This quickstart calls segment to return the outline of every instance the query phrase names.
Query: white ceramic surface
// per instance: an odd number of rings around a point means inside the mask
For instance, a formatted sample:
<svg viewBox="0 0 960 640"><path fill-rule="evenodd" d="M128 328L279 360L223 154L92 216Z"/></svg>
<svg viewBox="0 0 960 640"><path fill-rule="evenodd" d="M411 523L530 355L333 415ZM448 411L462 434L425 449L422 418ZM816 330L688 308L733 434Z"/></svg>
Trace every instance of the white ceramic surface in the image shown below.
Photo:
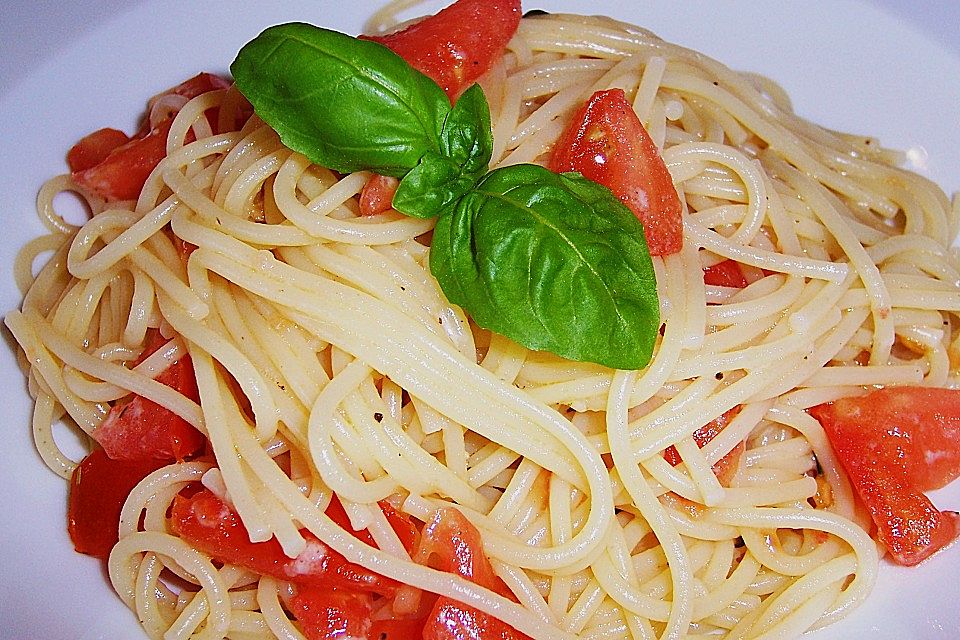
<svg viewBox="0 0 960 640"><path fill-rule="evenodd" d="M65 170L64 153L83 134L106 125L132 130L148 96L201 70L224 72L240 46L270 24L301 19L356 34L375 3L334 0L263 0L255 2L160 0L6 1L0 31L0 220L0 314L15 308L19 301L10 266L18 245L43 232L33 213L36 190L45 178ZM878 135L885 145L912 150L917 169L952 191L960 188L960 3L953 1L914 3L897 0L819 0L770 3L759 0L633 2L610 0L527 0L525 8L609 14L647 27L667 38L701 50L736 68L766 73L788 89L799 112L833 128ZM0 459L0 638L68 638L82 640L142 637L135 620L111 590L97 561L73 553L65 532L65 485L44 467L32 447L29 431L31 405L14 359L11 337L5 329L0 358L6 453ZM904 570L884 563L875 593L866 604L841 623L808 636L812 640L871 637L940 640L960 637L955 603L960 602L960 544L918 568ZM934 499L943 508L960 509L960 485L938 492ZM443 2L427 2L429 10Z"/></svg>

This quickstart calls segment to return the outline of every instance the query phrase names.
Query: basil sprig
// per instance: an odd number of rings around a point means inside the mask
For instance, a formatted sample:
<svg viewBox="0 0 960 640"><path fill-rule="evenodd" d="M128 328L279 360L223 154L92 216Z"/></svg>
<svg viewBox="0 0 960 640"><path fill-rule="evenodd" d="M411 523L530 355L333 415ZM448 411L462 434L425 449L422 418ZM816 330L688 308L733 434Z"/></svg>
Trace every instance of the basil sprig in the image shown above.
<svg viewBox="0 0 960 640"><path fill-rule="evenodd" d="M489 108L479 84L471 87L451 106L442 89L383 45L299 22L271 27L241 49L231 68L237 85L262 119L276 130L284 143L316 163L343 173L364 170L402 178L392 203L396 210L415 217L438 217L430 255L430 268L448 299L464 308L479 325L506 336L531 349L545 350L569 359L594 362L615 368L638 369L649 363L660 324L654 271L640 221L610 190L575 173L557 174L537 165L515 165L488 172L493 144Z"/></svg>

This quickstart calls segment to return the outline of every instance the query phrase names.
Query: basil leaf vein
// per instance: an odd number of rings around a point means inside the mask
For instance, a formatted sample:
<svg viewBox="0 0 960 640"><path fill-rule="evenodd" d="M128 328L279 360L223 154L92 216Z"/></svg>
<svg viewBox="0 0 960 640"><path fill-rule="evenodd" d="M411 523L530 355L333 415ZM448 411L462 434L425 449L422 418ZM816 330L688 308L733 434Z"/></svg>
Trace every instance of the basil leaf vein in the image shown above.
<svg viewBox="0 0 960 640"><path fill-rule="evenodd" d="M464 307L480 326L496 331L532 349L545 350L573 360L594 362L615 368L638 369L649 363L659 326L659 310L653 267L639 221L609 190L576 174L557 175L537 165L517 165L492 171L447 214L438 219L431 251L430 267L449 300Z"/></svg>

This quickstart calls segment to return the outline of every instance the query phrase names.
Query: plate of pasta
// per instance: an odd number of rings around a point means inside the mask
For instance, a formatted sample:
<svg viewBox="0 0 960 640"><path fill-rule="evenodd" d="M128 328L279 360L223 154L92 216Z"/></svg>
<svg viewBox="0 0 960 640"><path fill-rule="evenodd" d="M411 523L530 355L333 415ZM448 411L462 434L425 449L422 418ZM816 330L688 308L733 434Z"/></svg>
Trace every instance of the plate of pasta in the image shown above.
<svg viewBox="0 0 960 640"><path fill-rule="evenodd" d="M739 638L954 637L960 566L960 446L960 85L960 42L942 26L960 22L960 10L946 3L919 17L895 2L802 3L590 3L579 0L402 1L322 8L312 2L198 2L68 3L55 15L17 15L4 27L3 154L6 236L1 244L7 455L3 457L3 637L304 639Z"/></svg>

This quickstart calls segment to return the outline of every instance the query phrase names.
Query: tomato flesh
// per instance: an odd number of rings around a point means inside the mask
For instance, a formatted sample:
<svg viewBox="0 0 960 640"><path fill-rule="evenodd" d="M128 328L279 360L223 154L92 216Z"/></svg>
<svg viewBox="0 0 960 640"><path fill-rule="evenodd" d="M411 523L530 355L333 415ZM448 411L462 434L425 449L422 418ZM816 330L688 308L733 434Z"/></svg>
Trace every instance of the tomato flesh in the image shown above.
<svg viewBox="0 0 960 640"><path fill-rule="evenodd" d="M118 541L118 529L122 507L129 494L142 479L166 463L151 459L132 461L110 459L102 449L95 449L82 460L72 473L68 501L68 532L77 552L95 556L106 560L112 548Z"/></svg>
<svg viewBox="0 0 960 640"><path fill-rule="evenodd" d="M155 459L168 461L183 460L201 451L206 445L206 438L188 422L167 408L134 393L128 400L119 402L113 406L104 422L94 431L93 436L111 458L121 460L136 460ZM194 401L200 401L191 360L188 355L179 359L158 375L155 380L174 389ZM140 358L140 362L167 342L157 332Z"/></svg>
<svg viewBox="0 0 960 640"><path fill-rule="evenodd" d="M720 286L736 288L744 288L749 284L740 266L735 260L727 259L704 269L704 280L705 284L713 286Z"/></svg>
<svg viewBox="0 0 960 640"><path fill-rule="evenodd" d="M645 237L651 255L660 256L676 253L681 249L683 240L682 205L669 172L658 150L620 88L595 92L573 117L569 125L557 141L548 163L549 168L556 172L574 171L608 188L629 208L644 225Z"/></svg>
<svg viewBox="0 0 960 640"><path fill-rule="evenodd" d="M898 563L906 565L917 564L958 537L960 529L957 513L939 511L922 492L944 486L960 475L960 391L922 387L889 387L858 397L846 398L811 408L809 412L820 421L840 462L877 527L877 536Z"/></svg>
<svg viewBox="0 0 960 640"><path fill-rule="evenodd" d="M300 530L307 542L305 550L295 558L288 558L275 538L262 542L251 542L247 530L237 514L217 496L204 488L190 496L178 495L174 501L171 514L172 527L178 535L202 551L222 562L238 565L260 574L271 576L306 587L334 587L384 595L394 595L399 584L394 581L348 561L341 555L323 543L307 530Z"/></svg>
<svg viewBox="0 0 960 640"><path fill-rule="evenodd" d="M89 134L76 143L67 153L67 162L71 172L83 171L95 166L105 160L108 155L115 149L129 142L130 138L123 132L113 128L103 128Z"/></svg>
<svg viewBox="0 0 960 640"><path fill-rule="evenodd" d="M363 37L383 44L405 59L409 64L432 79L445 91L452 102L469 86L490 69L500 57L516 31L521 17L521 0L458 0L438 13L395 33Z"/></svg>
<svg viewBox="0 0 960 640"><path fill-rule="evenodd" d="M393 197L399 185L399 180L394 177L378 175L374 175L366 183L360 193L359 204L360 216L367 216L376 215L391 209Z"/></svg>
<svg viewBox="0 0 960 640"><path fill-rule="evenodd" d="M438 510L422 532L421 544L416 556L417 562L428 563L438 569L457 574L506 597L510 595L508 589L495 573L488 559L483 553L479 531L456 509L449 508ZM470 638L486 640L519 640L527 637L501 621L483 612L445 596L441 596L437 600L425 624L422 636L424 640L464 640Z"/></svg>
<svg viewBox="0 0 960 640"><path fill-rule="evenodd" d="M320 586L316 587L299 587L289 603L291 612L297 620L303 633L308 640L342 640L346 638L360 638L377 637L370 634L373 624L370 618L373 608L373 598L371 594Z"/></svg>
<svg viewBox="0 0 960 640"><path fill-rule="evenodd" d="M108 201L133 200L137 199L150 173L166 156L166 143L173 117L164 120L151 129L142 128L134 137L107 149L108 143L119 142L122 132L111 129L102 129L87 136L71 149L67 157L75 183ZM168 94L175 94L190 99L212 90L226 88L231 85L225 80L213 74L202 73L158 95L155 99ZM100 161L92 162L98 156Z"/></svg>

